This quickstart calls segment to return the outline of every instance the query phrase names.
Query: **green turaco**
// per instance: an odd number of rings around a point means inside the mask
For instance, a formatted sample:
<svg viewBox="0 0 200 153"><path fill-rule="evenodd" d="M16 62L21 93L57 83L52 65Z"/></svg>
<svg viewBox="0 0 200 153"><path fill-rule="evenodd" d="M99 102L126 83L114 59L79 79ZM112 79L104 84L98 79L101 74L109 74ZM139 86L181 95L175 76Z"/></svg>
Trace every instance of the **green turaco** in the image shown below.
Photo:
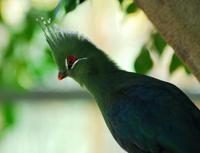
<svg viewBox="0 0 200 153"><path fill-rule="evenodd" d="M45 36L50 46L59 71L58 75L58 79L61 80L67 77L70 77L86 88L96 100L106 123L113 136L120 146L129 153L200 153L200 111L182 91L172 84L147 76L140 74L125 71L120 69L102 50L97 47L90 41L77 33L65 32L55 27L50 25L46 22L40 21L40 24L45 34Z"/></svg>

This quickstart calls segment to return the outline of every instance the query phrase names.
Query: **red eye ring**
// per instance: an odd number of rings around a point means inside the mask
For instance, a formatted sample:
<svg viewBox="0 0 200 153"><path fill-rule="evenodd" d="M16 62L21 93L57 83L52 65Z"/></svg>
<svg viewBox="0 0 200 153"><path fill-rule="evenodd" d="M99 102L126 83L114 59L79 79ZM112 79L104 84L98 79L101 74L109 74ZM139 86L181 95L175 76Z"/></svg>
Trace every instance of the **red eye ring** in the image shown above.
<svg viewBox="0 0 200 153"><path fill-rule="evenodd" d="M71 55L67 57L67 61L68 69L71 69L73 65L78 58L75 56Z"/></svg>
<svg viewBox="0 0 200 153"><path fill-rule="evenodd" d="M67 57L67 61L71 63L74 63L77 59L77 57L72 55L71 55Z"/></svg>

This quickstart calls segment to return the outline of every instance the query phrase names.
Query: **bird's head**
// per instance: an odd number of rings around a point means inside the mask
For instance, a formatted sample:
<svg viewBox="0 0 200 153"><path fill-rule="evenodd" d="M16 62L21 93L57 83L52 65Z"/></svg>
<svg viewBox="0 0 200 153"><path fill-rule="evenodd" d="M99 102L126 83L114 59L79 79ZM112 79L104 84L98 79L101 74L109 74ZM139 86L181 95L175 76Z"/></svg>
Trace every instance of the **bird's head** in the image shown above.
<svg viewBox="0 0 200 153"><path fill-rule="evenodd" d="M58 73L58 79L61 80L68 76L73 77L73 78L81 72L86 72L86 70L87 60L92 56L92 52L90 51L93 46L91 43L77 33L73 32L64 32L59 29L57 29L54 27L47 27L47 29L49 28L48 32L46 32L46 38L52 50L53 55L58 67L59 72Z"/></svg>
<svg viewBox="0 0 200 153"><path fill-rule="evenodd" d="M76 80L83 76L88 74L91 73L95 73L101 69L106 69L108 68L110 64L106 62L105 57L106 59L106 56L101 50L97 49L95 45L93 45L90 41L79 34L75 32L65 32L59 28L54 25L51 25L50 20L46 21L45 22L43 18L39 18L38 21L45 35L46 39L52 50L53 56L57 64L59 72L58 73L58 79L61 80L68 76L72 77ZM103 63L105 64L100 64Z"/></svg>

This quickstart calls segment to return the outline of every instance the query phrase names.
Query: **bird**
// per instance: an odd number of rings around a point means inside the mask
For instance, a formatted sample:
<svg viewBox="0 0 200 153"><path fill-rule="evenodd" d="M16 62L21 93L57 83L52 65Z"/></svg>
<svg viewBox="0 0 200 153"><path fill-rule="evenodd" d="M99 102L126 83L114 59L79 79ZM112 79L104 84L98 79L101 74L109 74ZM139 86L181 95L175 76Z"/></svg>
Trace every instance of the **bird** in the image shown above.
<svg viewBox="0 0 200 153"><path fill-rule="evenodd" d="M128 153L200 153L200 111L182 90L170 83L142 74L122 70L114 61L109 58L107 54L98 47L90 40L85 36L76 32L65 31L57 26L44 21L44 19L40 19L39 22L48 43L52 51L52 54L58 68L58 79L61 80L68 77L72 78L88 91L95 99L97 103L106 124L112 135L119 145Z"/></svg>

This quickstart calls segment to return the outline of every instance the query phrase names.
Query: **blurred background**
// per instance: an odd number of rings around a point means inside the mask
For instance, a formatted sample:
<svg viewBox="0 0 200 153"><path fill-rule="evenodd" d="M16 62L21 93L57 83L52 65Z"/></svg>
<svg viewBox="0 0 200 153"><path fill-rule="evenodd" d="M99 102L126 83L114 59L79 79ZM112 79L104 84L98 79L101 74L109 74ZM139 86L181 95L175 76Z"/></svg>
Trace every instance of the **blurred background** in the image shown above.
<svg viewBox="0 0 200 153"><path fill-rule="evenodd" d="M84 35L100 48L106 52L120 67L128 71L132 71L145 74L174 83L179 87L194 101L196 105L200 105L200 87L198 82L190 72L178 59L174 54L173 50L163 39L143 13L135 4L132 0L65 0L61 1L57 0L0 0L0 153L97 153L123 153L124 151L118 146L106 127L95 101L90 95L75 82L69 78L62 81L57 81L57 69L51 55L50 49L39 26L35 19L39 17L51 18L53 22L57 24L65 30L69 30L76 31Z"/></svg>

